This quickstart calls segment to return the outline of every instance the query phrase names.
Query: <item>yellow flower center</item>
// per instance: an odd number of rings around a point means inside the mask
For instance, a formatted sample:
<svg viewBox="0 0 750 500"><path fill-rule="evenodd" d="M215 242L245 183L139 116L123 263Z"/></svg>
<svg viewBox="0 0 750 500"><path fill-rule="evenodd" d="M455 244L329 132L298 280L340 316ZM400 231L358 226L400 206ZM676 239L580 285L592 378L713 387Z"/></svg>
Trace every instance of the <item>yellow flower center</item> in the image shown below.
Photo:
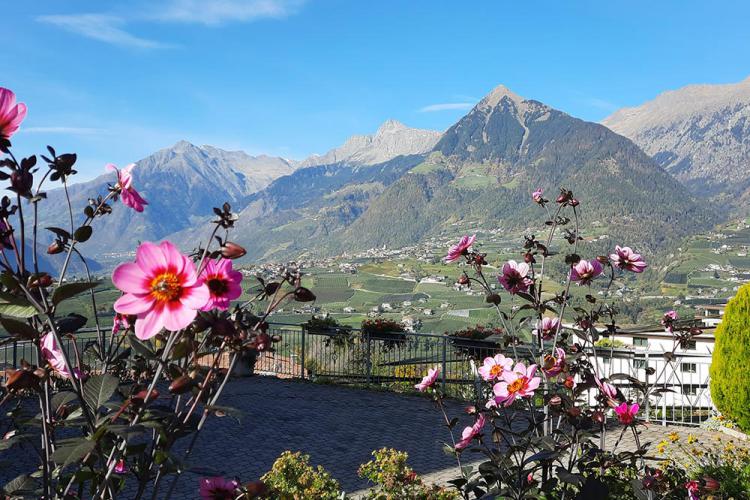
<svg viewBox="0 0 750 500"><path fill-rule="evenodd" d="M513 382L508 385L507 389L509 393L514 393L519 391L523 389L525 382L525 377L520 377Z"/></svg>
<svg viewBox="0 0 750 500"><path fill-rule="evenodd" d="M494 378L498 378L502 373L504 368L500 365L493 365L490 369L490 376Z"/></svg>
<svg viewBox="0 0 750 500"><path fill-rule="evenodd" d="M173 301L179 299L182 292L182 288L178 276L172 272L167 271L157 275L151 282L151 294L156 300L162 302Z"/></svg>

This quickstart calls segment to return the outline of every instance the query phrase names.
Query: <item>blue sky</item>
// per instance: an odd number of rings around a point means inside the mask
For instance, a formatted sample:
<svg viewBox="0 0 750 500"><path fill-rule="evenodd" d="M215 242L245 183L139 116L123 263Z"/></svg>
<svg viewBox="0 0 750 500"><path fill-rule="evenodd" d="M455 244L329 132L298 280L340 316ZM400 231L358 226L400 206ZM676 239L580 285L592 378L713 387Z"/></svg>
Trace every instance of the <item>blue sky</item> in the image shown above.
<svg viewBox="0 0 750 500"><path fill-rule="evenodd" d="M736 82L750 75L750 2L662 1L521 1L453 2L443 1L257 0L71 1L6 2L0 84L14 90L29 107L29 116L13 142L20 154L43 151L45 145L79 153L82 180L100 173L105 162L127 164L181 139L225 148L297 158L329 150L354 133L371 133L385 120L392 117L412 126L443 130L453 124L482 96L501 83L520 93L587 120L600 120L619 107L637 105L663 91L692 83Z"/></svg>

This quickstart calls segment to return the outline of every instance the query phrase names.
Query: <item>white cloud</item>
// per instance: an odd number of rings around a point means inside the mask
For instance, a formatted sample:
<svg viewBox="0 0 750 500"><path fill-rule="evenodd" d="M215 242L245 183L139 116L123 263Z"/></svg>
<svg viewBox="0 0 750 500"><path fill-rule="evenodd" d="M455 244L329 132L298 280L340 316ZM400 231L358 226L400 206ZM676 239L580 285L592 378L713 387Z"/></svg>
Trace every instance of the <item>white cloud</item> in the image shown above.
<svg viewBox="0 0 750 500"><path fill-rule="evenodd" d="M154 11L149 17L157 20L169 22L202 24L212 26L218 25L228 22L249 22L265 18L284 18L297 13L305 0L171 0L167 5Z"/></svg>
<svg viewBox="0 0 750 500"><path fill-rule="evenodd" d="M471 109L476 104L472 102L457 102L455 103L444 103L434 104L423 107L419 109L419 112L435 112L451 110L466 110Z"/></svg>
<svg viewBox="0 0 750 500"><path fill-rule="evenodd" d="M37 17L38 21L54 25L70 32L103 42L119 46L146 49L170 48L174 46L156 41L138 37L119 27L125 22L122 18L116 16L101 14L74 14L72 15L49 15Z"/></svg>
<svg viewBox="0 0 750 500"><path fill-rule="evenodd" d="M56 134L79 135L97 135L108 134L109 132L105 129L82 127L52 126L39 126L35 127L22 127L19 133L43 133Z"/></svg>
<svg viewBox="0 0 750 500"><path fill-rule="evenodd" d="M612 112L620 108L619 106L609 101L599 98L591 97L585 99L585 103L590 106L606 112Z"/></svg>

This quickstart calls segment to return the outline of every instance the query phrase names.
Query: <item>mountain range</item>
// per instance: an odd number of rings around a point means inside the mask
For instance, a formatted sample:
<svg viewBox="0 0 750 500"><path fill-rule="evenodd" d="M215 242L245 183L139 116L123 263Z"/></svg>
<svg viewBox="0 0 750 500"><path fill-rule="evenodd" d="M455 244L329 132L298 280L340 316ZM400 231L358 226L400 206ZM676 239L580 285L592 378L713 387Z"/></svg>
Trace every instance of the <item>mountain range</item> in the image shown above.
<svg viewBox="0 0 750 500"><path fill-rule="evenodd" d="M585 205L584 222L599 222L648 254L717 222L715 202L729 199L736 203L748 194L750 175L746 169L750 139L750 124L747 120L750 79L736 85L693 86L664 94L639 107L620 110L599 124L583 121L532 99L524 98L499 85L446 132L414 129L389 119L374 134L354 136L332 151L300 161L228 151L181 142L137 162L133 181L151 205L141 214L118 207L86 247L86 254L100 253L113 262L132 249L133 238L140 240L172 239L188 250L207 234L211 208L228 200L241 216L232 238L247 247L252 260L283 260L305 254L326 254L384 246L399 247L436 235L450 236L462 230L503 228L516 231L538 223L539 212L528 202L531 191L540 186L551 199L561 185L572 189ZM91 194L104 193L115 178L111 174L68 187L73 205L82 208ZM40 214L42 225L67 227L62 190L51 190Z"/></svg>
<svg viewBox="0 0 750 500"><path fill-rule="evenodd" d="M690 85L677 90L665 92L654 99L637 107L621 109L601 122L614 131L631 139L658 163L699 196L713 200L724 208L730 206L747 214L747 206L750 199L750 77L738 83L714 85Z"/></svg>

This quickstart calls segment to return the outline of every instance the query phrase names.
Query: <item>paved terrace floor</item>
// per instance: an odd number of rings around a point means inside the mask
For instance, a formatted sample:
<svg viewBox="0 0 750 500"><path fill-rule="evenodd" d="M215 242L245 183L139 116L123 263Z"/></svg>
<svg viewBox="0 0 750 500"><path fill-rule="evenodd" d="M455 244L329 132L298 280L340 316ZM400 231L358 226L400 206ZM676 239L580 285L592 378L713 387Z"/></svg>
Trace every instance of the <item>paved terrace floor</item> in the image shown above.
<svg viewBox="0 0 750 500"><path fill-rule="evenodd" d="M237 476L244 482L256 480L270 468L274 460L285 450L301 451L310 455L312 464L320 464L336 478L348 493L366 488L368 484L357 477L357 466L370 460L372 451L382 447L392 447L409 453L409 464L431 482L443 483L456 476L455 461L442 451L443 444L449 440L441 415L430 400L424 397L340 386L257 376L229 381L220 404L240 409L244 414L240 424L229 417L212 417L200 437L192 456L194 464L214 469L228 476ZM198 476L187 472L179 481L173 499L197 499ZM669 431L707 433L699 429L651 425L643 432L642 441L659 442ZM470 423L470 417L462 414L463 405L457 402L447 402L449 416L460 416L459 430ZM0 478L6 482L25 470L16 470L21 464L16 462L14 467L7 463L0 472ZM634 449L632 435L622 441L625 448ZM616 439L620 432L608 433L608 438ZM471 454L466 454L465 461L471 461Z"/></svg>
<svg viewBox="0 0 750 500"><path fill-rule="evenodd" d="M227 387L221 404L241 409L245 413L240 424L228 419L213 419L200 437L194 455L204 465L215 468L231 476L239 476L243 482L256 480L270 468L274 460L285 450L301 451L310 455L312 464L321 465L335 477L347 492L355 492L369 486L357 476L357 466L370 460L372 451L382 447L389 447L408 452L411 467L430 481L442 484L456 476L455 461L443 452L443 444L449 440L441 415L432 402L424 397L333 385L325 385L295 380L281 380L270 377L254 377L232 381ZM655 444L673 430L683 434L708 432L697 428L664 427L655 424L647 427L640 436L643 443L650 441ZM186 475L181 478L174 498L195 499L197 476ZM458 402L447 402L449 417L460 417L459 430L471 423L471 418L462 412L464 405ZM619 449L635 449L632 434L627 433ZM611 446L620 434L616 430L607 434ZM482 455L474 454L478 461ZM472 460L467 452L465 459Z"/></svg>

